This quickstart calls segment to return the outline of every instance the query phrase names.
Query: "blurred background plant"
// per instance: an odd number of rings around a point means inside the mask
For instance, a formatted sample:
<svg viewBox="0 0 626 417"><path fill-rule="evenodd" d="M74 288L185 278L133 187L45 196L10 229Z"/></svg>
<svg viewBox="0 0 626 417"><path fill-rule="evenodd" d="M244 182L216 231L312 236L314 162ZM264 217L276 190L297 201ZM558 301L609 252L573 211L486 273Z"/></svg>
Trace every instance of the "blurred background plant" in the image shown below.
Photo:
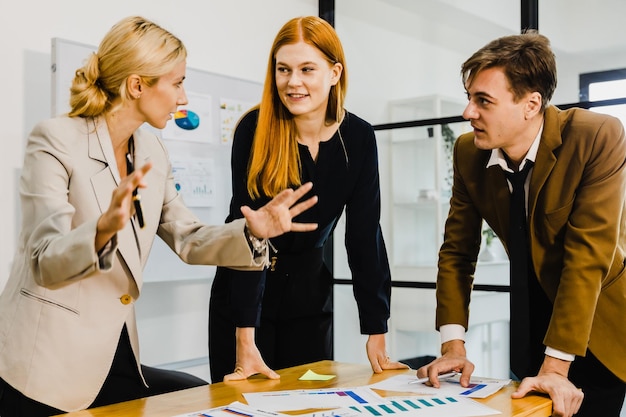
<svg viewBox="0 0 626 417"><path fill-rule="evenodd" d="M483 226L482 234L485 240L486 246L490 247L493 241L496 237L495 233L487 223L484 223Z"/></svg>
<svg viewBox="0 0 626 417"><path fill-rule="evenodd" d="M451 189L453 180L453 174L452 157L454 144L456 139L456 135L452 129L449 124L441 124L441 131L443 143L444 150L446 155L446 162L447 170L445 180L447 187Z"/></svg>

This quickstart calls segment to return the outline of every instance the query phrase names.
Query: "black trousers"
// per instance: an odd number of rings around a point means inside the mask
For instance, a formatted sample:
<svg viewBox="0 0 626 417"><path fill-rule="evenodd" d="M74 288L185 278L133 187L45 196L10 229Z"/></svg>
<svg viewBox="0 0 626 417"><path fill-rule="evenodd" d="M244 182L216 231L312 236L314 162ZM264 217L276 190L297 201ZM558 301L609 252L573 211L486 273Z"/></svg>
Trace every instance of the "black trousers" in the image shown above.
<svg viewBox="0 0 626 417"><path fill-rule="evenodd" d="M268 366L273 369L279 369L316 361L333 358L333 332L332 275L323 262L321 249L316 251L298 256L279 254L274 271L267 271L262 304L260 327L256 329L256 343L263 358ZM230 294L229 278L230 270L219 267L212 286L209 313L209 354L212 383L221 382L226 374L233 372L236 360L235 339L235 324L230 313L232 308L231 299L237 301L237 294Z"/></svg>
<svg viewBox="0 0 626 417"><path fill-rule="evenodd" d="M618 378L610 371L588 350L585 357L577 357L571 366L569 374L569 379L573 384L582 389L584 396L580 411L574 416L579 417L619 417L624 402L626 391L626 383L622 381Z"/></svg>
<svg viewBox="0 0 626 417"><path fill-rule="evenodd" d="M575 417L619 417L626 393L626 383L620 380L609 370L588 350L585 357L576 357L570 368L568 378L574 385L582 390L584 394L583 402L579 411ZM531 333L532 346L530 356L533 367L526 376L534 376L538 373L543 360L545 347L542 340L548 325L539 325L536 320L536 327L542 329Z"/></svg>
<svg viewBox="0 0 626 417"><path fill-rule="evenodd" d="M626 383L620 380L597 359L588 349L584 357L576 357L570 368L568 378L574 385L583 391L584 397L581 408L575 417L619 417L626 393ZM529 340L530 346L529 359L529 367L525 375L521 375L519 380L526 376L534 376L538 373L544 358L545 347L543 341L552 313L552 305L539 285L537 279L535 278L529 281L529 290L531 294L530 322L531 328Z"/></svg>
<svg viewBox="0 0 626 417"><path fill-rule="evenodd" d="M131 347L126 327L124 326L118 345L112 366L100 392L89 408L97 407L140 398L208 384L206 381L183 372L164 370L141 365L142 371L148 387L144 385L137 370L136 363ZM0 417L46 417L64 413L64 411L50 407L25 396L0 378Z"/></svg>

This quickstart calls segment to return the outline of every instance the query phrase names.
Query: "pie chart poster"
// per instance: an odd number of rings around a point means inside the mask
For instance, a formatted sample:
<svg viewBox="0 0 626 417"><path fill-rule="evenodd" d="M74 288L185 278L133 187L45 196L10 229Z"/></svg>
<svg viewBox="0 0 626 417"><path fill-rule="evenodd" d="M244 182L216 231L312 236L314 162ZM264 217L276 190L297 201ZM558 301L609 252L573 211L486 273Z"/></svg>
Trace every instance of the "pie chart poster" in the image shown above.
<svg viewBox="0 0 626 417"><path fill-rule="evenodd" d="M189 92L187 95L188 99L188 104L184 106L179 106L177 111L162 131L163 139L182 141L189 141L210 144L217 142L217 138L211 138L212 113L211 110L211 96L207 95Z"/></svg>

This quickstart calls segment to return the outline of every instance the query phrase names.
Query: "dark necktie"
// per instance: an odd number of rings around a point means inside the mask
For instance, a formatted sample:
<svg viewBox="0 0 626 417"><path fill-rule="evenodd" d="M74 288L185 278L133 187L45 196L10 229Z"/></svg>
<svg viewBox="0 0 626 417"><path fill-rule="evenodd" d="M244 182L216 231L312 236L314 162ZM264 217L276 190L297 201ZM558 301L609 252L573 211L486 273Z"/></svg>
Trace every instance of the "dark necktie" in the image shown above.
<svg viewBox="0 0 626 417"><path fill-rule="evenodd" d="M528 375L530 363L530 314L529 279L535 279L530 264L526 208L526 199L524 187L527 175L533 164L531 161L526 161L523 171L505 173L512 186L510 206L510 223L508 247L510 263L510 363L511 369L516 376L520 378Z"/></svg>

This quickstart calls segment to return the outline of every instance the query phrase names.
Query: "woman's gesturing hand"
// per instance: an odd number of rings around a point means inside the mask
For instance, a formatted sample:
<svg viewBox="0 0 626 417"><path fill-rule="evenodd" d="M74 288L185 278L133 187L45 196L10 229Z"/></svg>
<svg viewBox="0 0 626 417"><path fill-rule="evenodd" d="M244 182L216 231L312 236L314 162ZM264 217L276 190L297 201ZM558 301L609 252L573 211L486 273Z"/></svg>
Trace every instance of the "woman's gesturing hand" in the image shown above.
<svg viewBox="0 0 626 417"><path fill-rule="evenodd" d="M304 201L298 203L299 199L312 189L312 183L309 182L304 184L295 190L291 189L284 190L277 195L269 202L258 210L254 210L247 206L242 206L241 211L245 218L249 230L252 235L261 239L274 237L290 231L311 231L316 229L318 225L315 223L298 223L292 222L292 219L301 213L307 210L317 203L317 196L313 196Z"/></svg>

